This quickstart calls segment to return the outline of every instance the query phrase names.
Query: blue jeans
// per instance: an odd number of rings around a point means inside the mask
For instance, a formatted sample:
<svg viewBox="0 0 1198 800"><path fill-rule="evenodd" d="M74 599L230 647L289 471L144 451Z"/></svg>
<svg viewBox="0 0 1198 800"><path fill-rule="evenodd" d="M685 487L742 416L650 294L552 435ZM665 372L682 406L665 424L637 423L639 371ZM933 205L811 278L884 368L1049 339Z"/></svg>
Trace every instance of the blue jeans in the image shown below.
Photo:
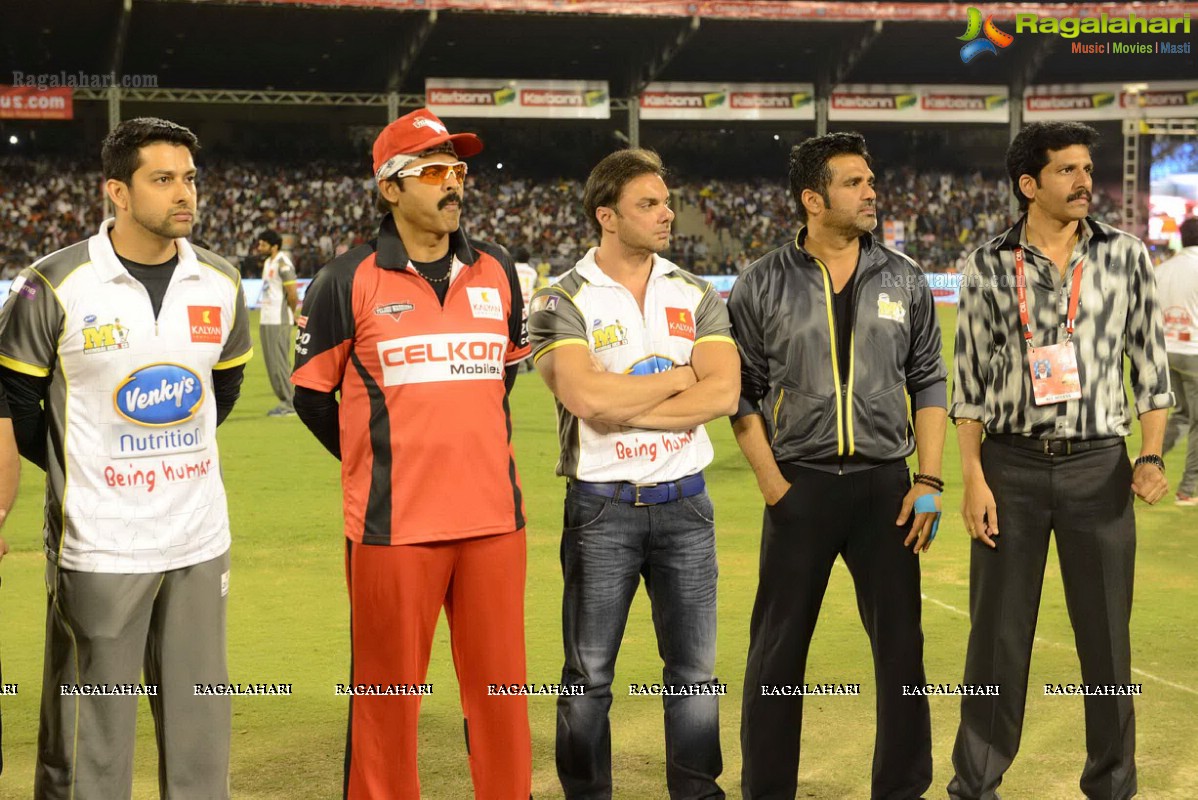
<svg viewBox="0 0 1198 800"><path fill-rule="evenodd" d="M564 667L562 685L586 687L583 696L559 696L556 753L558 774L568 800L612 798L610 709L614 666L633 598L643 575L651 603L659 654L664 662L662 686L690 686L715 682L717 568L712 504L706 493L654 506L639 507L569 489L566 496L561 554L564 582L563 607ZM724 798L715 780L722 771L717 695L665 696L664 701L667 784L671 798Z"/></svg>

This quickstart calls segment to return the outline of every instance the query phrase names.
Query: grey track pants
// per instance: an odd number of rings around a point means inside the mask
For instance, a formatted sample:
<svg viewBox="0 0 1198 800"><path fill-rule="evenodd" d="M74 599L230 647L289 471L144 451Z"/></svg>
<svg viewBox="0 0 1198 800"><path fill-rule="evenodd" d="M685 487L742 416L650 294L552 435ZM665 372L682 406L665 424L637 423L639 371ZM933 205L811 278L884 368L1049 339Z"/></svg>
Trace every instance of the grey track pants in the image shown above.
<svg viewBox="0 0 1198 800"><path fill-rule="evenodd" d="M294 345L293 329L291 325L273 324L260 325L260 342L268 375L273 392L280 401L280 405L288 409L292 409L293 387L290 381L292 370L292 353Z"/></svg>
<svg viewBox="0 0 1198 800"><path fill-rule="evenodd" d="M226 552L215 559L165 573L115 574L76 572L47 563L48 601L44 669L35 792L35 800L118 800L131 797L137 695L95 695L95 687L137 687L144 668L143 686L157 691L148 697L156 726L161 797L177 800L229 800L229 752L231 725L230 696L196 696L194 684L227 684L226 641L226 598L230 555Z"/></svg>

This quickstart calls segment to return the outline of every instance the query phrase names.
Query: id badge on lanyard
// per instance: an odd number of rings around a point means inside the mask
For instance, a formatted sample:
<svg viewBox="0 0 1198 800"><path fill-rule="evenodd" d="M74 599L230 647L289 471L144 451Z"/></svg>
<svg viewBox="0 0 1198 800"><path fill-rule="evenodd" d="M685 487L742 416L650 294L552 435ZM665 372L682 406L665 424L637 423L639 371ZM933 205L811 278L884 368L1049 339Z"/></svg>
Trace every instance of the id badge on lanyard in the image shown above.
<svg viewBox="0 0 1198 800"><path fill-rule="evenodd" d="M1037 406L1049 405L1081 398L1081 391L1075 350L1071 340L1078 308L1083 264L1079 263L1074 273L1068 312L1065 342L1038 348L1034 347L1028 311L1023 251L1021 247L1016 247L1015 255L1020 318L1024 331L1034 398Z"/></svg>

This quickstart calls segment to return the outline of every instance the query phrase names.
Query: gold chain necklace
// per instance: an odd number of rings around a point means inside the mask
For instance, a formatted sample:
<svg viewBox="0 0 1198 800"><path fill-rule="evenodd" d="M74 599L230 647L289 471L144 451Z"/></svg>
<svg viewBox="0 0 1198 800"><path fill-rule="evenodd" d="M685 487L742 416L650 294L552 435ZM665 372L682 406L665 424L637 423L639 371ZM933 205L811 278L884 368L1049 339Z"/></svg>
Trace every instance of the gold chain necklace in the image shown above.
<svg viewBox="0 0 1198 800"><path fill-rule="evenodd" d="M438 284L447 282L452 272L452 267L448 270L445 275L439 278L432 278L422 272L412 263L413 270L421 277L431 284Z"/></svg>

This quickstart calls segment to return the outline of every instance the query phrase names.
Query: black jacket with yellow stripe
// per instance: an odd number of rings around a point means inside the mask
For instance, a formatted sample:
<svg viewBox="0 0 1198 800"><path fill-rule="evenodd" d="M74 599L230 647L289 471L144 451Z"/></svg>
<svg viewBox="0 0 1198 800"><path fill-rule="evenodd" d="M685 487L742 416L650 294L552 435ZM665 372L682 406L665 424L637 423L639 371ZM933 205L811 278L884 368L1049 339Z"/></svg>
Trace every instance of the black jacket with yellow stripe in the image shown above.
<svg viewBox="0 0 1198 800"><path fill-rule="evenodd" d="M908 257L863 235L852 298L850 362L843 371L839 363L831 278L826 266L803 248L805 228L792 241L757 260L737 279L728 304L742 363L742 400L737 417L756 412L763 416L776 460L836 471L852 471L910 456L915 446L907 400L909 394L914 408L946 404L946 370L941 354L941 336L931 292L918 265Z"/></svg>

